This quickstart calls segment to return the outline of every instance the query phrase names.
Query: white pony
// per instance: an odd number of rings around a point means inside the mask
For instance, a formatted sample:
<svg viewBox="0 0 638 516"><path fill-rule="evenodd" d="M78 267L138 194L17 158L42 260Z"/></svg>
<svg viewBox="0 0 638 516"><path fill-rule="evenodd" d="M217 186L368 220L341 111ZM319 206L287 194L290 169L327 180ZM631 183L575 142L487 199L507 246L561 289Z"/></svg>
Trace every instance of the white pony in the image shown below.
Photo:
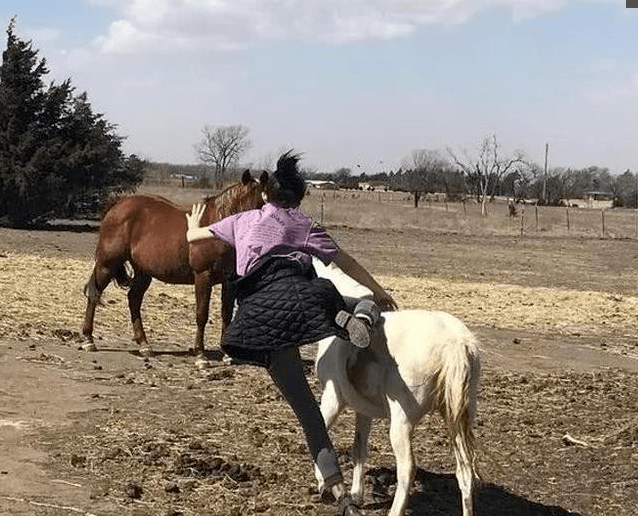
<svg viewBox="0 0 638 516"><path fill-rule="evenodd" d="M315 365L317 375L322 386L321 411L327 426L331 426L344 408L349 405L356 413L356 426L352 452L354 464L351 494L356 503L363 503L364 467L367 454L367 442L373 418L390 418L390 442L397 460L397 490L388 516L404 516L415 470L411 439L414 428L425 414L438 410L446 422L457 464L456 475L462 498L463 516L473 516L473 483L476 476L473 427L476 411L480 366L478 345L474 336L460 320L445 312L421 310L401 310L393 312L385 312L368 348L360 349L338 338L328 338L320 341ZM354 281L334 265L327 267L315 260L314 264L319 276L331 279L343 296L364 297L372 293Z"/></svg>

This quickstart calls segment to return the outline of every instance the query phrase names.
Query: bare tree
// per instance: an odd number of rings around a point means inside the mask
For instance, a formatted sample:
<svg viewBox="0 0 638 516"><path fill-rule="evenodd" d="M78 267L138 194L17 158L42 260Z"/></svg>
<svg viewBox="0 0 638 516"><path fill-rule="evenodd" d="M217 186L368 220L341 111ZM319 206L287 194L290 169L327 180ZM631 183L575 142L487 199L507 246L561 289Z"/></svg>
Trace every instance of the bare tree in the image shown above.
<svg viewBox="0 0 638 516"><path fill-rule="evenodd" d="M419 201L423 193L447 190L447 185L448 175L451 171L451 167L449 161L443 156L441 152L423 149L418 149L413 151L409 158L403 160L402 168L394 175L389 180L389 185L394 188L408 191L413 195L415 208L418 208Z"/></svg>
<svg viewBox="0 0 638 516"><path fill-rule="evenodd" d="M270 172L275 171L275 166L276 160L273 154L269 152L263 156L257 163L256 168L260 170L264 170Z"/></svg>
<svg viewBox="0 0 638 516"><path fill-rule="evenodd" d="M237 164L238 161L252 145L252 143L248 136L250 130L246 127L241 125L235 125L212 127L207 125L202 130L203 135L201 140L195 147L200 162L205 164L213 168L215 185L216 188L222 188L224 177L228 169Z"/></svg>
<svg viewBox="0 0 638 516"><path fill-rule="evenodd" d="M501 192L508 196L512 197L514 202L518 202L531 196L536 179L542 176L542 170L539 165L532 163L519 163L512 167L508 173L504 175L501 181Z"/></svg>
<svg viewBox="0 0 638 516"><path fill-rule="evenodd" d="M438 189L439 183L444 184L440 180L442 175L450 169L450 165L447 159L437 150L418 149L413 151L409 162L408 162L413 172L413 176L409 182L414 196L414 200L415 208L417 208L420 196L425 192L433 192Z"/></svg>
<svg viewBox="0 0 638 516"><path fill-rule="evenodd" d="M481 203L481 210L482 216L487 216L486 206L488 199L494 196L502 178L516 166L526 164L524 154L520 151L516 151L513 156L507 157L500 156L500 147L495 134L484 138L479 146L477 155L473 156L465 151L463 157L459 157L452 149L448 148L448 152L456 165L463 171L468 185Z"/></svg>

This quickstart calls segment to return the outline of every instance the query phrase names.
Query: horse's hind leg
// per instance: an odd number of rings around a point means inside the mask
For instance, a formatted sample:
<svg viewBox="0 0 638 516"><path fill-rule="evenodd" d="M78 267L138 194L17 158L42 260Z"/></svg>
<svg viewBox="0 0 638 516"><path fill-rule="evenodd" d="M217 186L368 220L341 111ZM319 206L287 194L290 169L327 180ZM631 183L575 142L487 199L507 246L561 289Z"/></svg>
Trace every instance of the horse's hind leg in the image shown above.
<svg viewBox="0 0 638 516"><path fill-rule="evenodd" d="M209 309L212 287L212 282L209 271L195 274L195 281L196 318L197 330L193 352L201 362L197 364L201 367L205 367L208 363L204 356L204 343L205 327L208 321L209 315Z"/></svg>
<svg viewBox="0 0 638 516"><path fill-rule="evenodd" d="M92 273L85 287L85 294L87 298L87 303L82 332L89 344L84 348L88 350L95 350L93 335L94 319L96 308L100 301L101 296L103 292L108 285L113 276L111 270L104 266L96 263Z"/></svg>
<svg viewBox="0 0 638 516"><path fill-rule="evenodd" d="M133 327L133 339L140 347L140 351L144 354L150 354L152 353L146 336L144 330L141 317L141 306L144 295L152 280L151 276L136 270L127 295L128 297L129 308Z"/></svg>

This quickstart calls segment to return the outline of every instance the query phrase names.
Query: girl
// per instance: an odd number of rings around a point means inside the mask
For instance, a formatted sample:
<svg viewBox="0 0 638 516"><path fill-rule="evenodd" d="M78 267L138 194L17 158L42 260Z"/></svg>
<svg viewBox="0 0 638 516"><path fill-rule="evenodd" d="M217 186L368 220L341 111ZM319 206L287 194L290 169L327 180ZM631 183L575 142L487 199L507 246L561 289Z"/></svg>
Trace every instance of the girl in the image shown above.
<svg viewBox="0 0 638 516"><path fill-rule="evenodd" d="M236 312L222 339L222 349L233 358L264 366L300 421L317 471L322 499L329 500L332 493L339 502L339 514L355 516L360 513L346 492L341 472L319 408L304 373L298 347L334 335L349 340L356 346L365 347L369 344L370 332L380 316L380 309L391 310L397 308L395 301L356 260L338 247L323 228L316 226L311 218L298 209L305 194L305 182L297 167L299 157L289 151L279 158L276 172L269 178L266 188L266 203L261 209L242 212L224 219L207 227L199 227L204 207L196 204L191 213L186 215L188 224L187 239L194 246L198 240L215 236L227 242L235 249L237 279L231 287L238 304ZM330 281L317 277L311 261L313 255L327 264L333 262L355 280L372 290L374 301L364 300L359 302L351 313L345 301Z"/></svg>

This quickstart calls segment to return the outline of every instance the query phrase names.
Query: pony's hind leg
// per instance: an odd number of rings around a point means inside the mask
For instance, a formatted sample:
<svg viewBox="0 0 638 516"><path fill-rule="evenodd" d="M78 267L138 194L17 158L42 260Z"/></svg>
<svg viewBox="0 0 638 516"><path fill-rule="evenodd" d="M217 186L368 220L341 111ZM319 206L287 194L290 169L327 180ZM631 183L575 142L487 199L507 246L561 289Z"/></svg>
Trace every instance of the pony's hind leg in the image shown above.
<svg viewBox="0 0 638 516"><path fill-rule="evenodd" d="M363 502L364 492L364 471L367 454L367 450L368 440L372 424L372 418L360 413L356 413L355 426L355 434L352 451L354 465L352 479L351 495L356 504L361 506Z"/></svg>
<svg viewBox="0 0 638 516"><path fill-rule="evenodd" d="M133 339L140 347L140 353L147 355L152 354L143 326L141 316L141 306L144 295L152 280L151 276L136 270L127 295L128 297L129 308L133 327Z"/></svg>
<svg viewBox="0 0 638 516"><path fill-rule="evenodd" d="M398 401L394 400L390 400L390 410L391 414L390 427L390 437L391 443L396 459L397 481L397 487L391 508L387 516L403 516L408 504L410 492L416 469L415 468L411 439L414 426Z"/></svg>
<svg viewBox="0 0 638 516"><path fill-rule="evenodd" d="M96 351L93 337L94 319L96 308L100 302L101 296L103 292L113 277L112 272L105 266L96 263L92 273L87 283L84 288L84 292L87 298L87 303L82 332L85 339L87 340L88 344L84 345L83 349L90 351Z"/></svg>
<svg viewBox="0 0 638 516"><path fill-rule="evenodd" d="M456 460L456 476L461 496L463 516L473 516L473 492L474 474L472 445L469 441L469 437L459 432L452 440L452 445Z"/></svg>

